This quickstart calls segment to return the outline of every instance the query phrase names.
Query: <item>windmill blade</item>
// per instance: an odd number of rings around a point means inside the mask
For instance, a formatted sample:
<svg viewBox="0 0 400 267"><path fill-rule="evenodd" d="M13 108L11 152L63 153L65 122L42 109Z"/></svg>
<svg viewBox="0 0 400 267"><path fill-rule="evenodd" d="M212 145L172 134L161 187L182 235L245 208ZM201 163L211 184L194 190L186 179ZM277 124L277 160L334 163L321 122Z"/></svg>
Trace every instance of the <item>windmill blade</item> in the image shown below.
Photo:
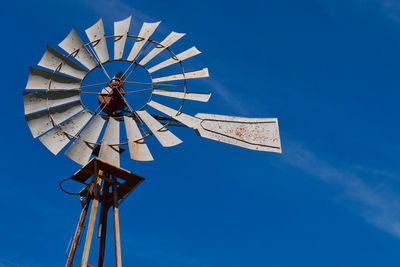
<svg viewBox="0 0 400 267"><path fill-rule="evenodd" d="M201 53L196 47L193 47L177 55L176 56L166 60L148 69L149 73L152 73L156 71L169 66L177 63L187 59L191 57L195 56Z"/></svg>
<svg viewBox="0 0 400 267"><path fill-rule="evenodd" d="M151 80L155 83L178 80L191 79L200 78L209 77L209 75L208 68L203 68L205 69L195 71L187 72L183 74L176 74L163 77L155 78Z"/></svg>
<svg viewBox="0 0 400 267"><path fill-rule="evenodd" d="M100 62L103 63L109 60L109 55L106 42L103 23L102 19L99 20L99 21L89 28L85 30L86 34L87 35L89 40L92 44L94 50L97 55Z"/></svg>
<svg viewBox="0 0 400 267"><path fill-rule="evenodd" d="M160 22L152 23L143 23L143 25L139 33L140 40L139 38L138 38L135 43L131 50L129 55L128 58L129 61L134 61L142 48L151 36L161 22L160 20Z"/></svg>
<svg viewBox="0 0 400 267"><path fill-rule="evenodd" d="M204 102L208 102L209 99L211 95L210 93L199 93L185 92L169 90L163 90L155 89L151 92L154 94L163 96L176 98L181 99L197 101Z"/></svg>
<svg viewBox="0 0 400 267"><path fill-rule="evenodd" d="M115 120L111 116L108 121L108 124L104 134L103 140L102 140L99 154L99 158L115 166L119 167L120 165L120 148L117 146L110 146L110 145L119 143L120 131L119 121Z"/></svg>
<svg viewBox="0 0 400 267"><path fill-rule="evenodd" d="M39 139L55 156L71 141L71 136L75 136L87 123L90 120L91 116L90 112L88 110L84 110L84 111L71 118L49 132L41 136Z"/></svg>
<svg viewBox="0 0 400 267"><path fill-rule="evenodd" d="M210 114L199 113L194 116L183 113L151 100L148 105L182 123L194 129L199 136L210 139L249 149L281 153L281 147L278 123L276 118L248 118Z"/></svg>
<svg viewBox="0 0 400 267"><path fill-rule="evenodd" d="M54 127L53 122L56 124L59 124L73 116L78 113L84 109L80 101L76 101L71 103L53 108L49 110L46 110L28 115L24 116L34 138L46 132Z"/></svg>
<svg viewBox="0 0 400 267"><path fill-rule="evenodd" d="M23 94L24 105L25 115L28 114L44 110L68 103L74 102L80 100L80 92L75 90L57 91L45 91L42 90L38 91L24 91Z"/></svg>
<svg viewBox="0 0 400 267"><path fill-rule="evenodd" d="M136 111L136 112L143 121L148 127L158 140L161 144L161 145L165 147L169 147L177 145L183 142L168 130L160 123L150 115L147 111L143 110L141 111Z"/></svg>
<svg viewBox="0 0 400 267"><path fill-rule="evenodd" d="M139 63L142 66L146 64L152 59L164 50L169 47L176 42L185 35L185 33L181 33L171 32L160 44L160 46L155 47L152 51L147 54Z"/></svg>
<svg viewBox="0 0 400 267"><path fill-rule="evenodd" d="M91 155L95 145L88 143L97 143L98 139L100 135L106 120L100 116L96 115L85 128L80 134L77 140L76 139L64 154L74 161L79 164L84 165L89 161Z"/></svg>
<svg viewBox="0 0 400 267"><path fill-rule="evenodd" d="M130 155L131 159L137 160L140 161L151 161L154 159L153 158L147 146L137 125L133 118L131 117L124 116L124 119L127 137Z"/></svg>
<svg viewBox="0 0 400 267"><path fill-rule="evenodd" d="M38 64L39 66L75 77L79 79L83 79L86 75L87 71L79 65L59 52L55 49L48 45L46 50L42 58Z"/></svg>
<svg viewBox="0 0 400 267"><path fill-rule="evenodd" d="M98 65L97 64L95 60L87 49L74 29L72 29L70 33L68 35L59 45L60 49L61 48L68 53L68 54L72 56L84 66L88 69L90 70L96 67Z"/></svg>
<svg viewBox="0 0 400 267"><path fill-rule="evenodd" d="M116 36L114 40L114 59L118 60L122 58L126 41L128 34L130 26L131 20L131 16L127 17L129 18L120 21L114 22L114 35Z"/></svg>
<svg viewBox="0 0 400 267"><path fill-rule="evenodd" d="M76 89L80 87L81 80L74 78L58 74L37 68L33 67L30 67L30 72L27 84L25 89L41 89L45 90L50 89L50 90L55 89L62 89L66 90L71 89Z"/></svg>

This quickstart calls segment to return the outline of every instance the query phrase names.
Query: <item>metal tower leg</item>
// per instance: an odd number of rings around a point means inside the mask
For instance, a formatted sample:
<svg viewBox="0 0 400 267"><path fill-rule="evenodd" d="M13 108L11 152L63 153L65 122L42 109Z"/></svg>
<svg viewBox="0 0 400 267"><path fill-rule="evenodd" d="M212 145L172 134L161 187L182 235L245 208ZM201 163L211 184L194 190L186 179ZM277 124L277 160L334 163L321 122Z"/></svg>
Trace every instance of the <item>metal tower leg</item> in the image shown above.
<svg viewBox="0 0 400 267"><path fill-rule="evenodd" d="M120 234L119 219L119 215L118 202L117 204L118 198L118 193L116 183L116 179L117 178L113 177L113 194L114 202L113 209L114 229L115 249L115 255L116 267L122 267L121 253Z"/></svg>
<svg viewBox="0 0 400 267"><path fill-rule="evenodd" d="M98 262L98 267L104 267L104 260L105 250L106 240L107 226L107 222L109 206L107 203L109 194L109 189L110 183L106 181L105 180L103 187L103 193L102 197L101 206L100 220L98 232L98 237L101 238L100 241L99 257Z"/></svg>

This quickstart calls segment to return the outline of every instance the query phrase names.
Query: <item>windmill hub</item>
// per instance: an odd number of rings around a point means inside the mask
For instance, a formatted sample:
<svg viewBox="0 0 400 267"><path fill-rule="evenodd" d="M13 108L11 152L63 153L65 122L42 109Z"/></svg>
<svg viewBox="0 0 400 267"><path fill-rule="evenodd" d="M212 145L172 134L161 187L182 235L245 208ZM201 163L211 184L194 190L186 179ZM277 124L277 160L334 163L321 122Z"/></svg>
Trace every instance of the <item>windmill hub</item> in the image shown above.
<svg viewBox="0 0 400 267"><path fill-rule="evenodd" d="M118 78L112 78L108 83L108 87L109 89L106 94L102 93L98 94L98 100L99 104L105 113L106 113L111 116L113 116L118 115L119 111L122 111L125 107L126 105L124 99L125 92L124 89L124 82L122 79Z"/></svg>

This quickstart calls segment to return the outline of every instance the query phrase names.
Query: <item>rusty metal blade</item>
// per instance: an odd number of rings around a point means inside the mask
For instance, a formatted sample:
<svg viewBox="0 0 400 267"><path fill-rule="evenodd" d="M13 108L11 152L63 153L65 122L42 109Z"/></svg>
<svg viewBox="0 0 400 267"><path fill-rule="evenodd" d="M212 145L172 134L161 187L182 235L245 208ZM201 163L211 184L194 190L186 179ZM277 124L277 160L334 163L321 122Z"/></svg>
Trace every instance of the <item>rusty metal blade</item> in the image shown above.
<svg viewBox="0 0 400 267"><path fill-rule="evenodd" d="M74 102L80 100L80 95L79 91L75 90L57 91L47 91L41 90L39 91L24 91L23 94L24 106L25 114L28 114L44 110L68 103Z"/></svg>
<svg viewBox="0 0 400 267"><path fill-rule="evenodd" d="M138 111L136 112L143 121L148 127L155 136L162 146L167 147L169 147L177 145L181 143L182 141L168 130L160 123L150 115L147 111L143 110L142 111Z"/></svg>
<svg viewBox="0 0 400 267"><path fill-rule="evenodd" d="M94 143L97 143L98 140L106 120L97 114L90 122L87 126L79 135L78 139L74 141L70 146L64 154L74 161L79 164L84 165L89 161L91 155L94 148Z"/></svg>
<svg viewBox="0 0 400 267"><path fill-rule="evenodd" d="M52 118L55 124L59 124L73 116L78 113L84 109L80 101L70 103L47 110L42 111L25 116L28 125L34 138L46 132L54 127L53 123L51 119Z"/></svg>
<svg viewBox="0 0 400 267"><path fill-rule="evenodd" d="M111 116L108 121L108 124L104 134L103 140L102 140L99 154L99 158L115 166L119 167L120 165L120 150L119 146L109 146L112 145L119 144L120 133L120 129L119 121L115 120Z"/></svg>
<svg viewBox="0 0 400 267"><path fill-rule="evenodd" d="M152 59L164 50L169 47L176 42L186 34L184 33L180 33L172 32L159 44L162 46L158 46L156 47L143 58L139 63L140 65L144 65L146 64Z"/></svg>
<svg viewBox="0 0 400 267"><path fill-rule="evenodd" d="M101 19L89 28L85 30L86 34L87 35L89 40L92 44L94 50L97 55L100 62L103 63L109 60L109 55L106 42L103 23L102 19Z"/></svg>
<svg viewBox="0 0 400 267"><path fill-rule="evenodd" d="M114 35L116 36L114 40L114 59L121 59L123 55L125 45L129 30L131 21L131 16L129 16L129 17L123 20L114 22Z"/></svg>
<svg viewBox="0 0 400 267"><path fill-rule="evenodd" d="M176 56L166 60L148 69L149 73L152 73L156 71L169 66L185 60L189 58L197 55L201 53L196 47L193 47L177 55Z"/></svg>
<svg viewBox="0 0 400 267"><path fill-rule="evenodd" d="M181 99L197 101L204 102L208 102L209 99L211 95L210 93L200 93L184 92L169 90L163 90L155 89L151 92L154 94L163 96L176 98Z"/></svg>
<svg viewBox="0 0 400 267"><path fill-rule="evenodd" d="M208 68L203 68L205 69L195 71L187 72L183 74L182 73L178 74L171 75L163 77L155 78L154 78L151 80L155 83L170 81L178 80L191 79L200 78L209 77L209 75Z"/></svg>
<svg viewBox="0 0 400 267"><path fill-rule="evenodd" d="M46 50L42 58L38 64L39 66L75 77L79 79L83 79L86 75L87 71L79 65L59 52L55 49L48 45Z"/></svg>
<svg viewBox="0 0 400 267"><path fill-rule="evenodd" d="M74 78L58 74L48 71L33 67L30 67L30 72L27 84L25 89L44 89L42 90L51 89L49 90L56 89L66 89L64 90L72 89L76 89L80 87L81 80Z"/></svg>
<svg viewBox="0 0 400 267"><path fill-rule="evenodd" d="M222 142L254 150L274 152L281 153L281 145L279 133L278 120L275 118L248 118L210 114L199 113L194 116L203 120L201 122L201 127L197 129L198 134L203 137Z"/></svg>
<svg viewBox="0 0 400 267"><path fill-rule="evenodd" d="M137 160L140 161L151 161L154 159L153 158L147 146L137 125L133 118L131 117L124 116L124 119L127 137L130 155L131 159Z"/></svg>
<svg viewBox="0 0 400 267"><path fill-rule="evenodd" d="M88 110L84 110L84 111L71 118L49 132L41 136L39 139L55 156L71 141L71 136L75 136L87 123L90 120L91 116L90 112Z"/></svg>
<svg viewBox="0 0 400 267"><path fill-rule="evenodd" d="M143 25L139 33L138 37L139 37L134 44L134 45L131 50L129 55L128 58L129 61L134 61L142 48L151 36L161 22L160 20L160 22L152 23L143 23Z"/></svg>
<svg viewBox="0 0 400 267"><path fill-rule="evenodd" d="M96 61L95 60L87 49L74 29L72 29L70 33L68 35L59 45L60 49L61 48L69 54L72 54L72 58L73 57L84 66L88 69L90 70L96 67L97 65Z"/></svg>

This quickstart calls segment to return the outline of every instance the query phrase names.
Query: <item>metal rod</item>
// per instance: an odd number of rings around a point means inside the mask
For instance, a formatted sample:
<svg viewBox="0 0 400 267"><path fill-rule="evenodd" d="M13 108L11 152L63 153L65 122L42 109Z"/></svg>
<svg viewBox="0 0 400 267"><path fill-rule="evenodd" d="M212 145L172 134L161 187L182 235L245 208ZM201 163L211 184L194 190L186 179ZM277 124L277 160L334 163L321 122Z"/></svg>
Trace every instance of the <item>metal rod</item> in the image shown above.
<svg viewBox="0 0 400 267"><path fill-rule="evenodd" d="M112 191L114 200L113 203L113 211L114 227L114 231L115 251L115 255L116 267L122 267L121 252L120 236L119 217L118 202L117 204L118 198L118 192L116 182L116 177L113 177Z"/></svg>
<svg viewBox="0 0 400 267"><path fill-rule="evenodd" d="M98 263L98 267L104 267L104 261L105 249L106 241L107 225L108 209L109 207L107 202L109 194L109 189L110 183L106 181L105 180L103 187L103 192L101 206L101 221L99 226L100 242L99 256Z"/></svg>

